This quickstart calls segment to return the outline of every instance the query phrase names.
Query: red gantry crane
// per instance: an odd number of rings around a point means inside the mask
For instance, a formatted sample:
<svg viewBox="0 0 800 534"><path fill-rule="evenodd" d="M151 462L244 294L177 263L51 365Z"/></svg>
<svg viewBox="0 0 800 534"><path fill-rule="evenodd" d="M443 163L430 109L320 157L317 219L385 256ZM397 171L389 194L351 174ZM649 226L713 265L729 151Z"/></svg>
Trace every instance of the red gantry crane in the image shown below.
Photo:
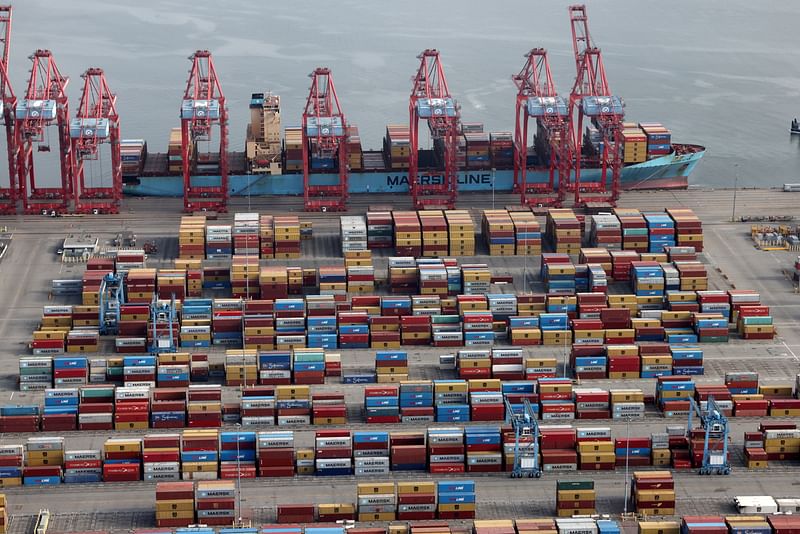
<svg viewBox="0 0 800 534"><path fill-rule="evenodd" d="M116 95L110 90L102 69L98 68L90 68L82 75L84 86L76 116L70 123L70 133L74 165L73 188L75 196L75 212L80 213L119 213L122 194L122 182L120 148L120 128L119 117L116 110ZM100 146L103 142L110 144L110 156L111 172L109 185L107 176L103 176L103 169ZM87 184L87 170L89 175Z"/></svg>
<svg viewBox="0 0 800 534"><path fill-rule="evenodd" d="M73 195L72 186L73 165L69 132L69 106L66 91L69 79L61 75L51 52L39 49L30 58L33 64L25 96L18 101L15 112L15 140L18 153L17 170L19 187L25 213L66 213L69 209L69 203ZM40 152L50 152L48 129L53 123L57 126L60 169L60 186L52 186L44 187L37 183L34 165L34 147Z"/></svg>
<svg viewBox="0 0 800 534"><path fill-rule="evenodd" d="M514 155L514 188L519 191L522 205L540 206L560 206L565 196L564 184L569 183L572 164L572 151L569 134L569 123L568 106L566 100L557 94L550 70L547 52L544 48L534 48L526 54L527 60L522 70L512 78L518 89L516 101L516 117ZM537 123L535 142L539 163L531 170L545 170L550 174L547 182L528 183L528 124L531 117L535 118ZM556 177L558 181L558 188L556 193Z"/></svg>
<svg viewBox="0 0 800 534"><path fill-rule="evenodd" d="M595 46L590 37L585 5L574 5L569 8L577 76L569 99L570 131L575 148L575 165L574 182L570 183L570 188L575 193L575 206L614 206L619 197L621 172L623 166L622 147L622 125L624 117L624 104L621 98L613 95L607 80L600 49ZM583 144L583 128L585 119L597 128L597 138L591 141L592 154L582 154ZM582 162L596 162L599 172L598 180L582 181Z"/></svg>
<svg viewBox="0 0 800 534"><path fill-rule="evenodd" d="M16 169L18 153L14 131L16 105L17 101L8 77L8 65L10 49L10 38L12 15L12 6L0 6L0 103L2 107L2 117L5 125L8 157L8 186L0 186L0 214L15 214L17 210L18 191L17 173Z"/></svg>
<svg viewBox="0 0 800 534"><path fill-rule="evenodd" d="M302 120L303 167L304 177L304 205L306 211L346 211L348 198L347 131L346 119L339 102L331 72L329 68L316 68L309 76L312 81ZM332 179L323 184L311 183L310 174L333 169L338 166L338 174L330 173L324 176Z"/></svg>
<svg viewBox="0 0 800 534"><path fill-rule="evenodd" d="M228 120L225 99L210 52L206 50L199 50L189 57L192 63L181 109L181 149L184 186L184 210L188 212L199 211L209 211L226 212L228 197L228 174L229 170L228 153ZM216 185L209 185L207 181L200 185L193 185L192 174L199 161L205 166L215 163L211 154L198 154L197 141L210 141L213 125L219 125L219 153L218 157L219 181Z"/></svg>
<svg viewBox="0 0 800 534"><path fill-rule="evenodd" d="M438 50L428 49L418 56L420 66L414 78L409 107L410 122L409 126L410 142L409 169L408 181L415 209L422 209L426 206L443 206L451 209L455 207L458 184L458 173L456 157L460 120L460 109L450 93ZM432 138L441 142L443 147L443 168L440 176L419 176L419 120L427 121Z"/></svg>

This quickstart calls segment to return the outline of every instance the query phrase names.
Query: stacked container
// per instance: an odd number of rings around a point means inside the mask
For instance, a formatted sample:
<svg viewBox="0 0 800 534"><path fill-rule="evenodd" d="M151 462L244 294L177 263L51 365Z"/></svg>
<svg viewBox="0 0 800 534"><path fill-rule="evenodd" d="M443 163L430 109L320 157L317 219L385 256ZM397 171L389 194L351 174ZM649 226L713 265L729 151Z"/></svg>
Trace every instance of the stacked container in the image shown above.
<svg viewBox="0 0 800 534"><path fill-rule="evenodd" d="M380 211L368 211L366 215L367 233L367 245L370 250L381 248L391 248L393 245L393 223L391 210L382 210Z"/></svg>
<svg viewBox="0 0 800 534"><path fill-rule="evenodd" d="M675 223L675 237L676 245L682 247L693 247L696 252L703 252L703 239L702 222L694 213L690 208L668 208L667 212Z"/></svg>
<svg viewBox="0 0 800 534"><path fill-rule="evenodd" d="M394 238L396 254L400 256L409 256L414 258L422 256L422 227L417 212L411 211L393 211L392 215L394 226L395 237Z"/></svg>
<svg viewBox="0 0 800 534"><path fill-rule="evenodd" d="M275 253L275 258L286 259L295 259L299 258L301 253L300 244L300 224L298 216L274 216L274 223Z"/></svg>
<svg viewBox="0 0 800 534"><path fill-rule="evenodd" d="M168 171L172 174L180 174L183 168L181 151L182 147L182 135L181 128L172 128L170 131L168 146ZM193 143L189 142L190 152L190 159L191 157Z"/></svg>
<svg viewBox="0 0 800 534"><path fill-rule="evenodd" d="M236 483L232 481L200 481L196 483L195 502L198 522L207 525L233 525L236 519Z"/></svg>
<svg viewBox="0 0 800 534"><path fill-rule="evenodd" d="M284 167L286 171L303 171L303 166L302 127L286 127L284 135Z"/></svg>
<svg viewBox="0 0 800 534"><path fill-rule="evenodd" d="M432 481L420 481L416 482L397 482L397 519L401 521L412 520L432 520L436 518L436 483Z"/></svg>
<svg viewBox="0 0 800 534"><path fill-rule="evenodd" d="M26 465L23 469L23 485L56 485L62 483L62 478L64 459L64 437L34 437L28 439L25 446L25 453Z"/></svg>
<svg viewBox="0 0 800 534"><path fill-rule="evenodd" d="M277 420L278 426L282 426L298 424L303 424L307 425L311 424L311 402L310 387L307 385L298 385L294 386L282 385L276 386L276 398Z"/></svg>
<svg viewBox="0 0 800 534"><path fill-rule="evenodd" d="M610 214L598 214L591 216L590 241L592 246L600 248L613 249L622 249L623 242L622 227L620 222L616 215Z"/></svg>
<svg viewBox="0 0 800 534"><path fill-rule="evenodd" d="M389 441L389 436L388 432L353 432L353 452L356 476L381 475L388 475L390 470Z"/></svg>
<svg viewBox="0 0 800 534"><path fill-rule="evenodd" d="M465 433L466 455L466 468L467 472L502 472L503 468L503 449L501 431L500 427L465 427Z"/></svg>
<svg viewBox="0 0 800 534"><path fill-rule="evenodd" d="M101 451L97 450L86 450L82 451L65 451L64 478L64 483L98 483L103 481L103 465Z"/></svg>
<svg viewBox="0 0 800 534"><path fill-rule="evenodd" d="M181 464L183 480L214 480L218 478L218 430L184 430L181 436Z"/></svg>
<svg viewBox="0 0 800 534"><path fill-rule="evenodd" d="M364 387L364 403L367 423L400 423L400 409L399 405L400 401L398 387L393 385L378 387Z"/></svg>
<svg viewBox="0 0 800 534"><path fill-rule="evenodd" d="M234 254L239 255L249 255L258 256L260 244L259 241L259 213L234 213L233 238Z"/></svg>
<svg viewBox="0 0 800 534"><path fill-rule="evenodd" d="M482 217L482 231L491 256L511 256L516 254L515 239L515 230L513 221L506 210L484 210Z"/></svg>
<svg viewBox="0 0 800 534"><path fill-rule="evenodd" d="M210 259L230 259L232 255L233 251L232 230L230 225L206 225L206 257Z"/></svg>
<svg viewBox="0 0 800 534"><path fill-rule="evenodd" d="M465 469L466 455L464 429L456 427L430 427L427 434L429 469L429 473L463 473Z"/></svg>
<svg viewBox="0 0 800 534"><path fill-rule="evenodd" d="M102 470L104 482L125 482L141 480L142 446L142 439L118 438L112 438L106 440L103 447L104 460Z"/></svg>
<svg viewBox="0 0 800 534"><path fill-rule="evenodd" d="M407 125L387 125L386 134L384 141L384 153L388 159L387 164L389 168L397 170L400 169L409 169L410 150L411 150L409 131Z"/></svg>
<svg viewBox="0 0 800 534"><path fill-rule="evenodd" d="M437 483L437 517L444 520L467 519L475 519L476 503L475 482L466 480L442 480Z"/></svg>
<svg viewBox="0 0 800 534"><path fill-rule="evenodd" d="M230 278L233 297L247 299L260 297L260 268L258 255L256 253L251 255L233 256L231 261Z"/></svg>
<svg viewBox="0 0 800 534"><path fill-rule="evenodd" d="M408 373L409 369L407 352L403 351L381 350L376 352L375 361L375 369L377 376L378 383L393 383L408 380Z"/></svg>
<svg viewBox="0 0 800 534"><path fill-rule="evenodd" d="M192 482L158 482L156 486L155 498L156 516L156 526L160 528L187 527L195 522L194 486Z"/></svg>
<svg viewBox="0 0 800 534"><path fill-rule="evenodd" d="M529 211L512 211L508 213L512 220L514 226L515 248L516 255L527 256L539 256L542 252L542 235L540 225L534 214Z"/></svg>
<svg viewBox="0 0 800 534"><path fill-rule="evenodd" d="M257 432L256 453L259 477L290 477L294 475L294 431L281 431L279 432Z"/></svg>
<svg viewBox="0 0 800 534"><path fill-rule="evenodd" d="M452 256L475 256L475 225L468 211L466 210L449 210L444 212L447 224L449 247L448 255Z"/></svg>
<svg viewBox="0 0 800 534"><path fill-rule="evenodd" d="M667 516L675 514L675 508L676 498L673 479L670 471L633 472L632 499L635 511L642 515L652 515Z"/></svg>
<svg viewBox="0 0 800 534"><path fill-rule="evenodd" d="M556 515L559 517L570 517L574 515L594 515L596 512L596 494L593 481L559 481L556 482Z"/></svg>
<svg viewBox="0 0 800 534"><path fill-rule="evenodd" d="M246 478L254 478L256 474L256 432L220 432L219 437L220 479Z"/></svg>
<svg viewBox="0 0 800 534"><path fill-rule="evenodd" d="M670 154L672 150L671 139L671 132L659 123L639 123L639 127L643 130L647 139L647 158L652 159L664 156Z"/></svg>
<svg viewBox="0 0 800 534"><path fill-rule="evenodd" d="M622 133L623 147L623 162L632 164L641 163L647 160L647 137L643 131L638 127L629 127L623 129Z"/></svg>
<svg viewBox="0 0 800 534"><path fill-rule="evenodd" d="M422 255L425 257L432 257L436 258L446 256L449 250L448 231L448 226L447 221L442 211L436 210L418 212L422 231Z"/></svg>
<svg viewBox="0 0 800 534"><path fill-rule="evenodd" d="M391 482L383 483L360 483L357 485L358 507L358 521L394 521L396 518L397 506L397 497L395 483Z"/></svg>
<svg viewBox="0 0 800 534"><path fill-rule="evenodd" d="M581 227L580 223L571 209L554 209L548 209L546 227L546 234L551 245L556 253L577 254L581 247Z"/></svg>
<svg viewBox="0 0 800 534"><path fill-rule="evenodd" d="M0 487L4 488L17 487L22 484L23 464L24 464L23 445L5 445L0 448Z"/></svg>
<svg viewBox="0 0 800 534"><path fill-rule="evenodd" d="M363 251L368 249L368 236L366 219L362 216L340 216L340 226L341 248L343 255L347 252L354 251Z"/></svg>
<svg viewBox="0 0 800 534"><path fill-rule="evenodd" d="M157 435L145 435L142 441L142 453L144 480L148 482L177 482L181 479L180 464L180 436L176 434L159 434Z"/></svg>

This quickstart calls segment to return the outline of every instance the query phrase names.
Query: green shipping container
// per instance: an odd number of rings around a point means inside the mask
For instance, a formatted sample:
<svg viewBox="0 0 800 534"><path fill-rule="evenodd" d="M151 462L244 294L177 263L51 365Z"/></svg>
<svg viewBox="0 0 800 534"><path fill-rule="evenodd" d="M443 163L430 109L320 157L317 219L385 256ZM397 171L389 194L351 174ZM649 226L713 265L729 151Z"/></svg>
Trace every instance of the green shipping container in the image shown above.
<svg viewBox="0 0 800 534"><path fill-rule="evenodd" d="M589 480L587 481L563 481L559 480L557 483L557 491L570 490L594 490L594 481Z"/></svg>

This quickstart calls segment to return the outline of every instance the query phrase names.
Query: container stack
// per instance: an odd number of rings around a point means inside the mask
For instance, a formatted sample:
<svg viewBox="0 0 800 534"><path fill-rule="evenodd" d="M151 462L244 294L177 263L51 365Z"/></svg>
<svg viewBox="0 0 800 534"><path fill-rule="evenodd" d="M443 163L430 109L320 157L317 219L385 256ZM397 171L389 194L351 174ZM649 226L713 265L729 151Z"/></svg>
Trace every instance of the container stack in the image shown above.
<svg viewBox="0 0 800 534"><path fill-rule="evenodd" d="M3 463L3 468L0 474L0 487L4 488L17 487L21 486L23 481L24 450L22 445L7 445L0 448L0 459Z"/></svg>
<svg viewBox="0 0 800 534"><path fill-rule="evenodd" d="M362 145L358 127L350 124L347 128L347 138L346 142L347 150L347 164L350 170L356 172L363 170L363 164Z"/></svg>
<svg viewBox="0 0 800 534"><path fill-rule="evenodd" d="M233 238L234 254L239 255L253 255L258 256L259 252L259 213L234 213Z"/></svg>
<svg viewBox="0 0 800 534"><path fill-rule="evenodd" d="M141 173L147 153L146 141L143 139L124 139L120 141L120 148L121 170L123 177L138 177Z"/></svg>
<svg viewBox="0 0 800 534"><path fill-rule="evenodd" d="M293 477L295 472L294 431L280 431L278 432L257 432L256 454L259 477ZM313 455L311 461L313 467Z"/></svg>
<svg viewBox="0 0 800 534"><path fill-rule="evenodd" d="M384 153L388 158L387 164L389 168L397 170L409 168L410 152L411 148L409 132L407 125L387 125L386 136L384 140Z"/></svg>
<svg viewBox="0 0 800 534"><path fill-rule="evenodd" d="M497 427L465 427L466 458L466 472L503 472L503 450L501 429ZM502 413L504 408L501 400L498 407ZM502 398L502 393L497 392L497 397ZM476 394L491 392L475 392ZM494 419L502 419L502 415Z"/></svg>
<svg viewBox="0 0 800 534"><path fill-rule="evenodd" d="M168 153L168 170L170 174L180 174L182 171L182 156L181 152L182 146L182 135L181 128L172 128L170 131L167 155ZM190 159L191 161L192 144L190 142Z"/></svg>
<svg viewBox="0 0 800 534"><path fill-rule="evenodd" d="M274 223L275 253L275 259L295 259L299 258L301 253L300 242L300 224L298 216L274 216Z"/></svg>
<svg viewBox="0 0 800 534"><path fill-rule="evenodd" d="M639 126L643 131L647 139L647 159L652 159L664 156L670 154L672 150L671 139L671 132L659 123L639 123Z"/></svg>
<svg viewBox="0 0 800 534"><path fill-rule="evenodd" d="M644 419L645 408L643 391L637 389L612 389L610 392L612 419L618 420L637 419ZM649 450L646 455L649 457Z"/></svg>
<svg viewBox="0 0 800 534"><path fill-rule="evenodd" d="M287 171L303 171L303 165L302 127L286 127L284 135L284 158L285 156L284 169Z"/></svg>
<svg viewBox="0 0 800 534"><path fill-rule="evenodd" d="M216 480L218 476L218 430L186 430L181 434L180 453L183 480Z"/></svg>
<svg viewBox="0 0 800 534"><path fill-rule="evenodd" d="M478 132L466 132L463 134L466 141L467 157L467 169L486 169L491 168L490 141L490 137L488 133Z"/></svg>
<svg viewBox="0 0 800 534"><path fill-rule="evenodd" d="M398 387L393 385L379 387L364 387L364 404L367 423L400 423L400 400Z"/></svg>
<svg viewBox="0 0 800 534"><path fill-rule="evenodd" d="M195 501L197 512L197 521L202 524L213 526L232 525L236 520L236 481L197 481L195 495Z"/></svg>
<svg viewBox="0 0 800 534"><path fill-rule="evenodd" d="M495 168L509 168L513 166L513 134L510 132L492 132L489 134L490 150L490 154L491 166Z"/></svg>
<svg viewBox="0 0 800 534"><path fill-rule="evenodd" d="M355 473L356 476L382 475L389 475L390 467L390 459L389 436L388 432L353 432L353 450Z"/></svg>
<svg viewBox="0 0 800 534"><path fill-rule="evenodd" d="M667 212L675 223L675 235L676 245L680 247L693 247L696 252L703 252L703 239L702 222L694 213L690 208L668 208Z"/></svg>
<svg viewBox="0 0 800 534"><path fill-rule="evenodd" d="M278 426L283 426L299 424L303 424L307 425L311 424L311 401L310 386L306 385L280 385L276 387L276 397L277 419Z"/></svg>
<svg viewBox="0 0 800 534"><path fill-rule="evenodd" d="M467 480L440 480L437 484L437 515L438 519L446 520L467 519L474 519L476 511L476 503L475 482Z"/></svg>
<svg viewBox="0 0 800 534"><path fill-rule="evenodd" d="M423 240L421 223L417 212L413 211L394 211L392 214L395 236L395 253L401 256L407 256L415 258L422 256L422 248Z"/></svg>
<svg viewBox="0 0 800 534"><path fill-rule="evenodd" d="M652 515L667 516L674 515L676 499L673 479L670 471L642 471L633 473L632 491L634 510L641 515Z"/></svg>
<svg viewBox="0 0 800 534"><path fill-rule="evenodd" d="M195 522L194 484L190 482L157 482L155 496L156 518L156 526L161 528L187 527Z"/></svg>
<svg viewBox="0 0 800 534"><path fill-rule="evenodd" d="M205 259L205 239L206 225L205 216L182 216L179 227L179 250L178 257L182 259Z"/></svg>
<svg viewBox="0 0 800 534"><path fill-rule="evenodd" d="M401 422L409 422L426 423L434 421L434 393L432 381L405 381L400 383L399 397L400 407Z"/></svg>
<svg viewBox="0 0 800 534"><path fill-rule="evenodd" d="M675 234L675 222L668 214L656 212L654 213L644 213L643 215L647 223L649 244L648 247L648 252L653 253L660 253L665 252L665 247L672 247L676 245Z"/></svg>
<svg viewBox="0 0 800 534"><path fill-rule="evenodd" d="M463 429L455 427L443 427L439 428L429 427L427 434L429 473L463 473L465 469L466 452L465 447L465 435Z"/></svg>
<svg viewBox="0 0 800 534"><path fill-rule="evenodd" d="M618 250L622 249L623 241L622 226L616 215L610 214L598 214L591 216L590 241L592 247Z"/></svg>
<svg viewBox="0 0 800 534"><path fill-rule="evenodd" d="M449 210L444 212L444 215L447 220L447 237L450 245L447 254L451 256L475 256L475 224L467 210Z"/></svg>
<svg viewBox="0 0 800 534"><path fill-rule="evenodd" d="M125 482L141 480L142 446L142 439L116 438L110 438L105 441L103 448L104 461L102 470L104 482Z"/></svg>
<svg viewBox="0 0 800 534"><path fill-rule="evenodd" d="M438 210L432 210L430 211L419 211L418 214L422 231L422 256L437 258L447 256L448 252L448 224L442 211Z"/></svg>
<svg viewBox="0 0 800 534"><path fill-rule="evenodd" d="M506 210L484 210L482 218L482 232L486 240L487 246L489 250L489 255L496 256L511 256L516 254L514 222Z"/></svg>
<svg viewBox="0 0 800 534"><path fill-rule="evenodd" d="M596 494L593 481L563 481L559 480L556 484L557 495L556 496L556 515L559 517L571 517L575 515L594 515L596 512Z"/></svg>
<svg viewBox="0 0 800 534"><path fill-rule="evenodd" d="M397 482L397 499L398 505L397 520L402 521L413 520L422 521L436 519L436 482L432 481L413 481L411 482Z"/></svg>
<svg viewBox="0 0 800 534"><path fill-rule="evenodd" d="M255 462L256 458L256 432L240 432L221 432L219 445L220 453L220 479L255 478L256 474Z"/></svg>
<svg viewBox="0 0 800 534"><path fill-rule="evenodd" d="M393 245L393 223L391 211L387 210L375 211L371 210L366 213L367 235L367 245L370 250L381 248L391 248Z"/></svg>
<svg viewBox="0 0 800 534"><path fill-rule="evenodd" d="M648 252L648 238L647 223L644 218L638 210L633 208L615 208L613 213L617 216L621 224L623 241L623 249L639 252Z"/></svg>
<svg viewBox="0 0 800 534"><path fill-rule="evenodd" d="M738 333L745 339L773 339L775 332L773 324L773 318L770 314L769 308L764 306L741 306L738 310L737 329Z"/></svg>
<svg viewBox="0 0 800 534"><path fill-rule="evenodd" d="M241 298L248 299L260 297L260 287L259 276L260 272L259 257L255 255L233 256L231 262L230 275L232 294L233 298Z"/></svg>
<svg viewBox="0 0 800 534"><path fill-rule="evenodd" d="M556 253L576 254L580 251L581 245L581 224L571 209L566 208L564 209L549 209L547 214L546 229L546 234L551 245Z"/></svg>
<svg viewBox="0 0 800 534"><path fill-rule="evenodd" d="M367 224L364 216L340 216L340 226L341 248L343 255L348 252L353 251L364 251L368 249L368 241Z"/></svg>
<svg viewBox="0 0 800 534"><path fill-rule="evenodd" d="M274 234L274 219L272 215L260 215L259 220L259 228L258 232L259 238L259 254L261 258L274 258L274 247L275 243Z"/></svg>
<svg viewBox="0 0 800 534"><path fill-rule="evenodd" d="M232 229L230 225L208 225L206 228L206 258L211 259L230 259L233 252Z"/></svg>
<svg viewBox="0 0 800 534"><path fill-rule="evenodd" d="M145 435L142 441L143 479L148 482L179 482L181 477L180 466L180 436L176 434L160 434L158 435Z"/></svg>
<svg viewBox="0 0 800 534"><path fill-rule="evenodd" d="M627 164L641 163L647 160L648 153L647 150L647 137L640 127L625 127L622 132L623 148L623 162Z"/></svg>
<svg viewBox="0 0 800 534"><path fill-rule="evenodd" d="M315 463L315 475L322 476L353 475L353 441L351 432L347 430L326 430L315 432L315 449L314 453Z"/></svg>
<svg viewBox="0 0 800 534"><path fill-rule="evenodd" d="M542 252L542 237L540 225L534 214L529 211L511 211L509 214L512 220L514 226L515 250L516 255L527 256L539 256Z"/></svg>
<svg viewBox="0 0 800 534"><path fill-rule="evenodd" d="M375 370L378 383L397 383L408 380L409 368L407 351L382 350L376 351L375 362Z"/></svg>
<svg viewBox="0 0 800 534"><path fill-rule="evenodd" d="M397 507L397 497L395 483L391 482L383 483L360 483L357 485L358 507L358 522L384 521L393 521L396 519Z"/></svg>
<svg viewBox="0 0 800 534"><path fill-rule="evenodd" d="M303 385L312 384L324 384L325 368L325 353L324 349L318 348L296 348L292 350L293 356L293 373L294 383Z"/></svg>

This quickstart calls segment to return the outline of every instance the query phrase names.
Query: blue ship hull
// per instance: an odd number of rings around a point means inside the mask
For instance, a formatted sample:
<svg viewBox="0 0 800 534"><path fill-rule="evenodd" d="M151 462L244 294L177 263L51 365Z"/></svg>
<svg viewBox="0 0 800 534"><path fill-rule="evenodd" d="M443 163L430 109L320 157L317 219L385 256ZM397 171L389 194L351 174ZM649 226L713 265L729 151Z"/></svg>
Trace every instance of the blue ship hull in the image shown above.
<svg viewBox="0 0 800 534"><path fill-rule="evenodd" d="M704 148L696 151L680 155L675 153L657 158L638 164L626 166L622 172L621 183L622 189L685 189L688 185L688 178L705 153ZM230 196L300 195L304 192L302 174L275 175L229 175ZM408 173L388 171L351 172L348 181L350 193L408 193ZM459 173L459 192L492 191L494 181L494 189L499 192L511 191L513 187L513 170L498 170L464 171ZM139 178L139 184L125 184L124 193L130 196L183 197L183 182L181 176L155 176ZM581 169L581 182L597 182L600 178L600 169ZM193 186L214 185L219 183L219 176L198 176L192 178ZM323 174L312 174L310 178L312 185L334 184L335 176ZM528 171L528 183L546 183L549 175L546 171ZM423 175L422 180L442 180L440 175Z"/></svg>

